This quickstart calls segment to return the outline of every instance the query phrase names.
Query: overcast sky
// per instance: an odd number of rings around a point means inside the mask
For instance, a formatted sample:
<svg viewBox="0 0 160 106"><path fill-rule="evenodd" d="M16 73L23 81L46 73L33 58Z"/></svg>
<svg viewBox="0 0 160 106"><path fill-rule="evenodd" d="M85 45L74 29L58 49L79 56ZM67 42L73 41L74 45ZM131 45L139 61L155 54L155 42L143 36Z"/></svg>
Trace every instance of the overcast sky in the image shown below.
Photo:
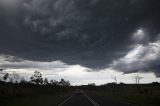
<svg viewBox="0 0 160 106"><path fill-rule="evenodd" d="M114 81L112 77L117 77L119 82L134 83L132 77L136 75L140 75L144 77L143 82L160 81L160 16L160 0L1 0L0 3L0 67L8 71L16 71L24 75L31 75L35 69L42 72L45 77L56 79L64 78L70 80L72 84L85 84L93 82L97 84L101 84Z"/></svg>

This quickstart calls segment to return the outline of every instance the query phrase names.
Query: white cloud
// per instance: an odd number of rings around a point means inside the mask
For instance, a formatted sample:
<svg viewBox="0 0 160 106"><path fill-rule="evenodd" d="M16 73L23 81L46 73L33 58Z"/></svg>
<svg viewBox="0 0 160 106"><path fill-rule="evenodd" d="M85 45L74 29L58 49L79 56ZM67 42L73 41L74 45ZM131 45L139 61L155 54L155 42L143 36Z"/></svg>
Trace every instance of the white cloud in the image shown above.
<svg viewBox="0 0 160 106"><path fill-rule="evenodd" d="M19 62L9 62L13 59L15 59L15 57L11 56L7 56L1 55L0 58L0 67L3 68L7 68L4 70L12 74L13 73L15 72L19 74L24 77L24 78L29 80L30 76L33 75L34 71L37 70L42 73L44 79L45 78L57 80L59 81L62 77L63 78L70 81L72 85L85 85L89 83L95 83L98 85L116 81L112 78L116 76L117 78L118 83L122 82L127 83L135 83L132 77L136 75L137 73L128 74L123 74L122 72L118 72L112 69L107 68L107 69L95 71L87 71L92 69L83 67L79 65L67 65L59 61L49 62L41 62L31 61L21 60L20 58ZM143 83L146 83L154 81L160 81L160 79L156 78L153 73L147 73L143 74L142 72L137 74L143 77L144 77L144 79L140 81ZM128 58L132 58L132 55L128 56L125 57Z"/></svg>
<svg viewBox="0 0 160 106"><path fill-rule="evenodd" d="M139 44L137 45L123 57L119 59L114 61L111 65L111 67L112 67L118 70L123 70L123 72L128 73L132 72L145 71L152 71L156 73L159 71L153 68L158 64L158 63L160 60L160 42L158 39L158 41L151 43L149 43L146 45Z"/></svg>
<svg viewBox="0 0 160 106"><path fill-rule="evenodd" d="M145 33L144 29L139 29L133 34L132 39L137 42L141 42L145 40L146 40L147 36L146 31Z"/></svg>
<svg viewBox="0 0 160 106"><path fill-rule="evenodd" d="M114 82L116 81L112 78L116 76L118 83L122 82L127 83L135 83L134 79L132 78L137 75L138 75L144 78L143 79L142 81L141 79L141 83L150 83L154 81L160 81L160 79L155 77L156 76L152 73L139 73L123 74L122 72L118 72L114 70L110 69L98 70L100 71L94 72L90 72L84 71L87 69L78 65L74 65L76 66L71 66L71 67L62 72L57 72L55 77L54 78L58 76L57 80L58 79L63 78L68 80L72 83L70 84L77 85L87 85L89 83L94 83L98 85L104 84L112 82Z"/></svg>

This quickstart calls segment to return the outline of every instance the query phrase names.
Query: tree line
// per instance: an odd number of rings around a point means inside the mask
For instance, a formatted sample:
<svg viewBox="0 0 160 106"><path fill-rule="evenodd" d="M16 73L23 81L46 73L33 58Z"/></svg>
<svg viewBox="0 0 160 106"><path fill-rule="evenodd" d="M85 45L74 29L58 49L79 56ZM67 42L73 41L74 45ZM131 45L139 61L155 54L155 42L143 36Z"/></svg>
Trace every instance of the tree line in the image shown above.
<svg viewBox="0 0 160 106"><path fill-rule="evenodd" d="M38 71L34 71L33 75L28 79L30 80L27 80L23 77L16 73L14 73L10 74L6 72L2 69L0 69L0 81L2 82L17 83L26 83L40 85L48 85L63 86L68 86L72 85L70 83L70 81L68 81L62 78L60 81L55 80L51 79L53 80L48 80L47 78L43 78L43 77L42 73Z"/></svg>

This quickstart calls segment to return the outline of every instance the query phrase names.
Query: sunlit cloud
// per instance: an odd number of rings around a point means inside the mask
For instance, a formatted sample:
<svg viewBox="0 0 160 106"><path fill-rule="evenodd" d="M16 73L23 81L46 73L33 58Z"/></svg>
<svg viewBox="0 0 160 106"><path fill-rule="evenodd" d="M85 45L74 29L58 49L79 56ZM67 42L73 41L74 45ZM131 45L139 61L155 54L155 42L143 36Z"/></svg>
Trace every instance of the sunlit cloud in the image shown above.
<svg viewBox="0 0 160 106"><path fill-rule="evenodd" d="M137 45L123 57L119 59L114 61L111 65L111 67L112 67L118 70L123 70L124 73L139 72L155 72L155 75L159 76L159 66L158 64L160 60L160 41L155 41L157 42L149 43L146 45L139 44Z"/></svg>
<svg viewBox="0 0 160 106"><path fill-rule="evenodd" d="M148 42L148 37L147 32L142 28L140 28L136 30L137 31L133 33L132 38L134 42L139 43L144 43Z"/></svg>

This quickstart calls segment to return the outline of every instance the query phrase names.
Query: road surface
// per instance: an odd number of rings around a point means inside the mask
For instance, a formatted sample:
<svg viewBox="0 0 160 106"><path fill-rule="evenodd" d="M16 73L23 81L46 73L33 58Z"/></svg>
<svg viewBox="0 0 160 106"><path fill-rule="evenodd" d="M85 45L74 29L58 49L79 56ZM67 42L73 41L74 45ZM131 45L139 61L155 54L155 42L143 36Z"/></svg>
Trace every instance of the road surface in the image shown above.
<svg viewBox="0 0 160 106"><path fill-rule="evenodd" d="M125 102L118 101L107 97L98 97L95 95L89 95L91 96L86 95L83 91L76 91L74 92L68 97L57 105L60 106L138 106L133 104L132 104Z"/></svg>

